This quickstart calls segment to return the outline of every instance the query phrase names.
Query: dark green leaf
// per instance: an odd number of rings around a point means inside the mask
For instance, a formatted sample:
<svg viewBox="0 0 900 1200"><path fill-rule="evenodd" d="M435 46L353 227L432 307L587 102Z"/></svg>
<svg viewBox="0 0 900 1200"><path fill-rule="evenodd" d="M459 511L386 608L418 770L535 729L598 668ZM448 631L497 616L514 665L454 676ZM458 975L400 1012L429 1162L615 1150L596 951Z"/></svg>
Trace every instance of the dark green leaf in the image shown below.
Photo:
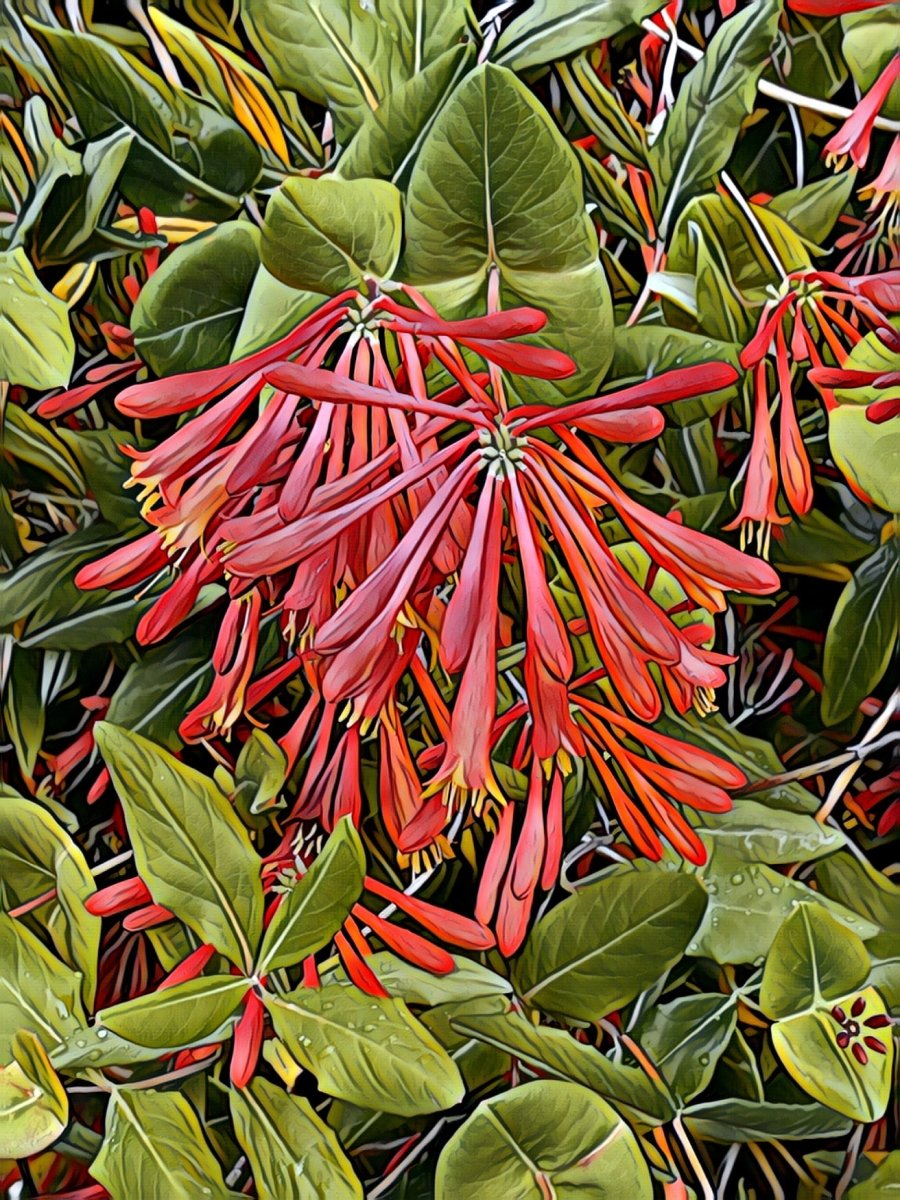
<svg viewBox="0 0 900 1200"><path fill-rule="evenodd" d="M628 1196L630 1200L650 1200L654 1192L649 1171L634 1134L605 1101L580 1085L551 1080L543 1080L523 1085L481 1103L470 1118L446 1143L438 1162L435 1192L436 1200L477 1200L489 1194L535 1200L551 1195L560 1200L572 1200L585 1196Z"/></svg>
<svg viewBox="0 0 900 1200"><path fill-rule="evenodd" d="M528 9L509 23L498 40L495 52L496 61L516 71L563 58L582 48L614 36L624 29L637 24L657 10L659 0L535 0Z"/></svg>
<svg viewBox="0 0 900 1200"><path fill-rule="evenodd" d="M464 1091L461 1075L452 1060L400 1000L367 996L353 987L331 983L316 989L303 988L285 995L268 995L265 1000L277 1034L286 1044L292 1055L316 1076L320 1090L363 1106L408 1116L436 1111L460 1102Z"/></svg>
<svg viewBox="0 0 900 1200"><path fill-rule="evenodd" d="M872 691L886 672L900 634L900 542L893 538L863 562L843 591L828 626L824 656L822 718L828 724L834 724L850 716Z"/></svg>
<svg viewBox="0 0 900 1200"><path fill-rule="evenodd" d="M259 861L245 830L222 794L210 780L146 739L103 721L95 727L95 737L123 807L139 874L149 888L155 902L169 908L204 941L210 942L232 961L250 970L261 931L263 902Z"/></svg>
<svg viewBox="0 0 900 1200"><path fill-rule="evenodd" d="M322 851L305 875L294 884L284 897L266 930L258 957L257 972L264 975L276 969L296 964L328 943L340 928L361 893L365 868L365 856L358 833L348 817L339 822Z"/></svg>
<svg viewBox="0 0 900 1200"><path fill-rule="evenodd" d="M282 1089L259 1077L253 1080L247 1089L230 1091L230 1103L237 1138L250 1159L258 1200L345 1200L362 1199L362 1188L348 1159L334 1133L318 1116L305 1098L289 1095Z"/></svg>
<svg viewBox="0 0 900 1200"><path fill-rule="evenodd" d="M533 929L513 970L515 988L525 1001L546 1011L581 1020L594 1021L621 1007L659 979L684 953L704 910L707 895L696 879L663 871L650 875L642 873L616 875L587 886L551 910Z"/></svg>
<svg viewBox="0 0 900 1200"><path fill-rule="evenodd" d="M389 277L399 256L401 228L401 197L399 191L386 180L342 179L334 176L314 179L297 176L285 181L269 203L262 233L262 262L270 273L291 287L329 294L360 285L365 276Z"/></svg>
<svg viewBox="0 0 900 1200"><path fill-rule="evenodd" d="M228 361L259 263L258 231L248 223L230 222L186 243L169 256L142 290L130 322L139 354L159 376L220 365Z"/></svg>
<svg viewBox="0 0 900 1200"><path fill-rule="evenodd" d="M693 193L727 163L742 121L753 110L758 79L766 63L770 47L775 36L782 7L780 0L759 0L755 4L734 14L718 31L703 57L691 70L682 85L654 149L654 157L659 178L666 191L666 201L660 227L664 234L683 197Z"/></svg>
<svg viewBox="0 0 900 1200"><path fill-rule="evenodd" d="M523 396L550 401L594 389L611 360L611 311L607 283L597 259L597 237L584 205L578 160L530 92L508 70L487 64L468 74L445 104L428 133L412 171L407 196L405 257L401 270L425 290L440 311L485 311L487 279L493 267L500 272L502 306L529 303L548 312L548 328L535 340L568 352L578 365L577 374L551 385L516 379L515 386Z"/></svg>

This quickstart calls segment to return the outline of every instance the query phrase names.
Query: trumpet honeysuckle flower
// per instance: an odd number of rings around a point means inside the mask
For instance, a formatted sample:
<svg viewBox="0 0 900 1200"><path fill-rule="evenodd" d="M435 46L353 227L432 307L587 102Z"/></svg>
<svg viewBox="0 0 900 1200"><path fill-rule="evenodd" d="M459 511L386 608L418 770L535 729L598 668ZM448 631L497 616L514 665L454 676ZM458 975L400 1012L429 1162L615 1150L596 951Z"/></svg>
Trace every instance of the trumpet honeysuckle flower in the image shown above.
<svg viewBox="0 0 900 1200"><path fill-rule="evenodd" d="M661 406L729 386L738 376L730 365L713 362L679 368L615 392L561 404L510 405L502 372L557 379L572 372L572 361L555 349L512 340L542 330L545 314L528 306L447 322L411 287L373 298L347 292L326 303L274 345L227 366L127 388L117 403L129 415L164 418L203 408L151 450L131 451L150 533L78 573L80 586L154 587L155 600L138 625L139 642L158 642L188 617L208 583L226 585L229 597L214 649L212 686L179 726L186 741L226 735L283 680L301 672L312 693L283 742L291 771L302 758L304 775L282 824L289 839L308 821L330 830L341 816L362 819L361 740L378 725L382 814L403 863L423 865L452 854L447 827L479 818L509 826L493 760L502 649L518 637L524 646L519 675L529 711L528 742L536 776L559 779L587 749L568 696L574 669L573 638L550 583L561 573L569 580L611 689L638 720L655 720L665 696L678 708L710 709L727 659L707 647L711 625L680 625L641 588L609 544L603 526L612 516L709 617L725 608L728 591L767 595L779 582L768 565L649 509L630 497L607 470L596 443L649 441L664 427ZM553 849L546 863L522 849L512 853L498 901L504 945L515 943L540 874L550 880L557 842L543 834L535 798L523 826L530 841ZM436 737L435 754L414 756L406 741L398 698L402 680L412 680ZM283 655L254 683L263 614L283 634ZM425 648L451 683L450 698L423 667ZM522 596L518 620L506 609L510 588Z"/></svg>
<svg viewBox="0 0 900 1200"><path fill-rule="evenodd" d="M889 314L900 308L899 272L859 276L843 276L833 272L811 271L787 275L780 296L765 303L755 333L740 354L741 365L751 373L753 401L752 443L744 474L742 501L738 515L726 529L740 528L742 547L754 539L759 552L767 556L773 529L790 521L791 517L778 509L779 490L794 515L804 516L813 504L812 471L796 413L795 386L799 368L811 363L810 377L817 382L827 409L836 403L827 379L836 378L823 360L823 353L842 363L849 350L861 340L867 328L881 330L889 326ZM779 416L777 443L770 415L772 393L770 378L774 380Z"/></svg>
<svg viewBox="0 0 900 1200"><path fill-rule="evenodd" d="M826 144L826 160L829 164L834 162L842 166L848 156L859 169L866 165L870 151L871 137L875 120L900 76L900 52L896 52L883 69L875 82L856 106L851 115Z"/></svg>

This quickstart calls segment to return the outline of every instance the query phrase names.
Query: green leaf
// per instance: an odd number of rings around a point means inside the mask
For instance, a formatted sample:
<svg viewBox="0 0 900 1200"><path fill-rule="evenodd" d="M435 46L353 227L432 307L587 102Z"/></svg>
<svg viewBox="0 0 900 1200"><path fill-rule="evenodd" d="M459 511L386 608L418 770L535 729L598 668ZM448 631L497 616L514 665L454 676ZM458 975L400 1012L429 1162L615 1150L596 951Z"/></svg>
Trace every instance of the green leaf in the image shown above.
<svg viewBox="0 0 900 1200"><path fill-rule="evenodd" d="M865 1021L874 1016L883 1016L887 1013L883 1000L874 988L838 999L837 1003L848 1017L857 999L864 1000L864 1007L856 1026L860 1033L852 1038L852 1044L860 1046L864 1035L875 1035L884 1050L883 1054L864 1048L867 1061L860 1063L848 1047L843 1048L836 1042L842 1028L831 1007L821 1008L777 1021L771 1029L773 1047L790 1076L813 1098L855 1121L870 1123L882 1118L890 1098L894 1045L887 1029L866 1030Z"/></svg>
<svg viewBox="0 0 900 1200"><path fill-rule="evenodd" d="M673 1093L683 1101L687 1101L705 1089L712 1078L717 1062L726 1049L736 1027L737 1017L736 995L701 994L678 998L653 1010L651 1017L641 1028L639 1041L665 1079Z"/></svg>
<svg viewBox="0 0 900 1200"><path fill-rule="evenodd" d="M344 1200L363 1199L362 1187L335 1134L318 1116L305 1098L288 1094L281 1088L257 1077L243 1090L231 1090L229 1096L236 1137L249 1159L259 1200Z"/></svg>
<svg viewBox="0 0 900 1200"><path fill-rule="evenodd" d="M27 463L49 476L68 491L79 497L85 492L85 482L78 465L65 444L55 433L53 429L37 420L16 406L9 406L5 411L3 424L0 428L0 453L4 453L14 460Z"/></svg>
<svg viewBox="0 0 900 1200"><path fill-rule="evenodd" d="M885 543L859 566L840 596L826 633L823 669L822 719L827 724L834 724L851 716L884 676L900 636L900 540L894 538Z"/></svg>
<svg viewBox="0 0 900 1200"><path fill-rule="evenodd" d="M91 138L104 136L112 128L123 126L163 150L171 149L175 122L179 113L179 96L166 82L135 57L93 35L32 23L48 50L59 77L66 81L67 95L83 133Z"/></svg>
<svg viewBox="0 0 900 1200"><path fill-rule="evenodd" d="M264 267L260 266L250 289L242 322L237 334L232 352L232 362L270 344L290 331L323 302L320 293L294 289L276 279Z"/></svg>
<svg viewBox="0 0 900 1200"><path fill-rule="evenodd" d="M122 1038L137 1045L158 1048L184 1047L207 1040L235 1015L250 986L248 979L231 975L206 975L103 1009L96 1015L97 1023Z"/></svg>
<svg viewBox="0 0 900 1200"><path fill-rule="evenodd" d="M114 256L132 248L164 241L141 234L128 234L111 226L115 205L114 199L120 176L131 148L132 134L121 128L86 144L77 171L56 178L41 201L32 230L36 260L40 266L64 264L79 255L83 259L96 259Z"/></svg>
<svg viewBox="0 0 900 1200"><path fill-rule="evenodd" d="M401 197L399 191L386 180L294 177L287 179L270 200L262 232L261 252L263 264L272 275L289 286L329 294L362 284L364 277L389 278L399 256L401 232Z"/></svg>
<svg viewBox="0 0 900 1200"><path fill-rule="evenodd" d="M716 33L704 55L683 80L653 153L660 183L665 189L666 201L659 228L664 235L682 198L692 194L728 162L742 122L754 107L758 80L768 60L769 51L776 34L782 7L780 0L761 0L729 18Z"/></svg>
<svg viewBox="0 0 900 1200"><path fill-rule="evenodd" d="M834 461L850 484L854 493L866 502L893 515L900 509L900 432L894 419L879 425L869 421L863 404L876 394L880 401L900 397L900 386L890 389L869 390L863 389L850 394L863 403L840 404L829 413L829 444ZM848 369L881 370L879 365L859 366L848 358L843 365ZM891 371L897 371L900 356L895 355Z"/></svg>
<svg viewBox="0 0 900 1200"><path fill-rule="evenodd" d="M886 1154L872 1173L863 1181L850 1188L846 1194L847 1200L885 1200L891 1200L891 1196L900 1190L900 1149Z"/></svg>
<svg viewBox="0 0 900 1200"><path fill-rule="evenodd" d="M262 977L276 969L294 965L329 943L345 921L362 890L365 868L365 855L358 833L348 816L340 820L323 849L304 876L297 881L284 897L266 930L258 957L257 973Z"/></svg>
<svg viewBox="0 0 900 1200"><path fill-rule="evenodd" d="M22 1032L15 1038L13 1046L14 1059L6 1065L0 1065L0 1156L4 1159L25 1159L41 1153L58 1139L68 1123L68 1101L66 1093L50 1063L40 1042L30 1033Z"/></svg>
<svg viewBox="0 0 900 1200"><path fill-rule="evenodd" d="M177 730L181 718L199 698L211 674L210 656L213 630L207 628L193 628L177 633L160 645L144 649L139 660L131 663L111 697L106 719L111 723L141 734L173 752L182 746Z"/></svg>
<svg viewBox="0 0 900 1200"><path fill-rule="evenodd" d="M562 1030L532 1023L520 1013L509 1011L504 1013L474 1012L452 1019L453 1027L503 1050L520 1060L555 1078L583 1085L641 1121L650 1124L669 1121L674 1112L671 1100L664 1090L647 1076L642 1069L611 1061L593 1047L579 1042Z"/></svg>
<svg viewBox="0 0 900 1200"><path fill-rule="evenodd" d="M510 1055L502 1048L463 1029L470 1016L479 1014L502 1015L509 1009L509 1000L501 995L483 996L441 1004L422 1013L419 1020L430 1031L449 1054L461 1072L467 1091L472 1093L504 1078L511 1067Z"/></svg>
<svg viewBox="0 0 900 1200"><path fill-rule="evenodd" d="M387 950L371 954L366 963L391 995L401 995L409 1004L436 1005L473 998L507 994L513 990L509 981L477 962L459 955L454 956L455 969L445 975L437 975L411 964Z"/></svg>
<svg viewBox="0 0 900 1200"><path fill-rule="evenodd" d="M467 36L469 9L464 0L448 0L440 4L423 4L418 0L380 0L377 6L360 5L353 0L316 0L315 4L293 0L243 0L242 19L249 36L279 86L297 91L335 113L338 141L346 141L368 111L374 111L396 87L415 76L444 51Z"/></svg>
<svg viewBox="0 0 900 1200"><path fill-rule="evenodd" d="M43 692L44 656L40 651L29 651L13 644L2 700L2 720L15 750L18 767L29 787L34 784L34 771L46 728L46 706Z"/></svg>
<svg viewBox="0 0 900 1200"><path fill-rule="evenodd" d="M690 1106L684 1113L684 1122L690 1132L701 1139L726 1143L743 1143L761 1141L804 1140L810 1138L833 1138L846 1134L850 1128L849 1120L818 1104L789 1104L739 1099L727 1099Z"/></svg>
<svg viewBox="0 0 900 1200"><path fill-rule="evenodd" d="M847 906L880 928L881 932L869 939L868 950L874 955L887 956L900 945L900 888L873 868L860 862L849 853L836 855L816 866L816 881L819 888L826 896Z"/></svg>
<svg viewBox="0 0 900 1200"><path fill-rule="evenodd" d="M176 135L172 152L166 153L147 142L134 142L121 182L121 190L126 199L136 207L145 205L154 211L201 220L207 219L220 220L240 208L244 195L252 188L260 173L261 159L259 148L238 124L215 110L198 103L188 120L194 132L188 137Z"/></svg>
<svg viewBox="0 0 900 1200"><path fill-rule="evenodd" d="M205 942L209 942L232 961L250 970L261 931L263 902L259 862L245 829L220 791L212 782L145 738L102 721L95 728L95 737L122 804L139 874L149 888L155 902L169 908Z"/></svg>
<svg viewBox="0 0 900 1200"><path fill-rule="evenodd" d="M518 1200L571 1200L588 1195L600 1199L627 1196L631 1200L650 1200L653 1194L650 1173L634 1134L607 1103L578 1084L546 1080L525 1084L481 1103L465 1124L452 1135L439 1156L435 1186L435 1200L481 1200L485 1195L514 1197Z"/></svg>
<svg viewBox="0 0 900 1200"><path fill-rule="evenodd" d="M21 1030L31 1031L47 1050L61 1044L65 1037L75 1032L85 1021L79 993L81 980L80 976L51 955L41 942L23 925L0 913L0 1061L8 1062L14 1036Z"/></svg>
<svg viewBox="0 0 900 1200"><path fill-rule="evenodd" d="M856 173L853 169L826 176L810 184L788 190L774 197L765 206L784 219L805 239L813 243L822 242L828 237L844 210L856 184Z"/></svg>
<svg viewBox="0 0 900 1200"><path fill-rule="evenodd" d="M773 941L764 970L760 993L760 1006L769 1018L784 1018L820 1005L863 985L869 973L870 959L861 938L842 925L821 905L805 904L795 910L784 922Z"/></svg>
<svg viewBox="0 0 900 1200"><path fill-rule="evenodd" d="M548 326L535 341L567 352L579 367L575 375L552 384L516 377L514 387L523 398L551 401L593 390L609 365L612 349L612 315L607 284L599 260L595 229L585 209L579 165L575 155L532 94L506 69L484 64L464 78L434 121L413 167L407 194L404 276L424 288L440 312L485 311L487 280L492 267L499 269L502 305L530 304L548 313Z"/></svg>
<svg viewBox="0 0 900 1200"><path fill-rule="evenodd" d="M447 1054L400 1000L367 996L352 987L331 983L316 989L302 988L285 995L266 995L266 1005L276 1031L294 1057L316 1076L321 1091L366 1107L407 1116L438 1111L461 1101L464 1091L459 1071Z"/></svg>
<svg viewBox="0 0 900 1200"><path fill-rule="evenodd" d="M749 862L723 848L716 848L708 862L698 873L709 895L707 910L688 948L690 954L709 957L721 964L757 963L767 954L783 921L803 902L824 905L838 921L864 939L875 935L877 928L846 907L827 900L805 885L759 862Z"/></svg>
<svg viewBox="0 0 900 1200"><path fill-rule="evenodd" d="M67 305L42 286L23 248L0 253L0 380L39 390L67 386L74 364L75 345L69 323Z"/></svg>
<svg viewBox="0 0 900 1200"><path fill-rule="evenodd" d="M253 816L264 814L273 808L284 807L286 802L280 795L288 773L287 757L277 742L262 730L254 728L242 747L235 766L234 774L236 785L235 799L243 812Z"/></svg>
<svg viewBox="0 0 900 1200"><path fill-rule="evenodd" d="M218 366L228 361L259 263L258 232L251 224L232 222L192 239L168 256L142 289L131 320L137 351L158 376Z"/></svg>
<svg viewBox="0 0 900 1200"><path fill-rule="evenodd" d="M257 146L237 123L184 90L176 90L133 55L97 36L32 23L47 47L59 78L66 79L68 99L86 136L93 138L107 134L111 128L123 126L135 135L121 179L121 191L130 202L172 215L179 213L201 219L233 212L260 172L261 159Z"/></svg>
<svg viewBox="0 0 900 1200"><path fill-rule="evenodd" d="M697 831L710 848L718 848L737 858L774 865L784 865L809 861L833 853L846 845L846 837L841 830L823 824L810 815L774 809L752 800L738 798L730 811L718 814L702 814Z"/></svg>
<svg viewBox="0 0 900 1200"><path fill-rule="evenodd" d="M34 911L32 928L48 931L59 954L72 968L81 972L81 989L85 1005L90 1008L93 1002L101 928L101 920L86 911L83 901L97 889L80 847L42 806L8 791L0 785L0 900L4 909L15 908L56 889L56 895Z"/></svg>
<svg viewBox="0 0 900 1200"><path fill-rule="evenodd" d="M143 1200L230 1200L241 1195L226 1187L220 1166L206 1140L196 1111L182 1093L141 1090L113 1090L107 1110L105 1136L102 1149L89 1168L91 1174L110 1194L112 1200L126 1200L138 1196Z"/></svg>
<svg viewBox="0 0 900 1200"><path fill-rule="evenodd" d="M706 894L696 879L663 871L652 876L637 872L612 876L584 888L551 910L533 928L512 973L517 992L525 1001L546 1011L581 1020L594 1021L625 1005L669 970L683 954L705 908Z"/></svg>
<svg viewBox="0 0 900 1200"><path fill-rule="evenodd" d="M345 179L385 179L399 185L407 178L413 161L438 112L457 84L475 62L475 48L470 42L447 50L412 78L398 85L375 110L365 111L355 135L338 160L335 175Z"/></svg>
<svg viewBox="0 0 900 1200"><path fill-rule="evenodd" d="M509 23L498 40L494 55L497 62L516 71L564 58L581 49L614 36L623 30L639 24L659 8L658 0L535 0L528 9Z"/></svg>

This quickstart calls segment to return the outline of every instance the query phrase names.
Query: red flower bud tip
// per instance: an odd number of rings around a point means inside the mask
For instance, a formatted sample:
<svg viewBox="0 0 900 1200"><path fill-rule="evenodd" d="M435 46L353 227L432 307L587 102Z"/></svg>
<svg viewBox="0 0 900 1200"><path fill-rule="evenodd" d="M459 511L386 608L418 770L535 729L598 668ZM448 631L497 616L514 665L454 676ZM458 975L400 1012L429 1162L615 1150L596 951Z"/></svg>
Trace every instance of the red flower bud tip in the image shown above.
<svg viewBox="0 0 900 1200"><path fill-rule="evenodd" d="M852 1047L852 1054L859 1064L865 1066L868 1062L868 1055L863 1046L858 1043L854 1043Z"/></svg>
<svg viewBox="0 0 900 1200"><path fill-rule="evenodd" d="M211 1057L220 1049L220 1043L209 1045L197 1046L180 1051L173 1060L173 1069L179 1070Z"/></svg>
<svg viewBox="0 0 900 1200"><path fill-rule="evenodd" d="M437 974L447 974L455 970L455 964L450 954L440 947L436 946L415 932L394 925L358 904L353 907L353 915L360 921L369 925L373 932L389 947L412 964L425 970Z"/></svg>
<svg viewBox="0 0 900 1200"><path fill-rule="evenodd" d="M198 948L189 955L175 968L170 972L158 986L157 990L160 991L195 978L200 974L215 952L215 946L207 944Z"/></svg>
<svg viewBox="0 0 900 1200"><path fill-rule="evenodd" d="M153 901L149 890L140 878L136 877L122 881L99 890L85 901L85 909L94 916L111 916L147 903Z"/></svg>
<svg viewBox="0 0 900 1200"><path fill-rule="evenodd" d="M138 932L164 924L174 919L174 914L165 907L155 904L149 904L126 916L123 921L123 927L131 932Z"/></svg>
<svg viewBox="0 0 900 1200"><path fill-rule="evenodd" d="M882 1055L886 1054L886 1047L879 1039L872 1036L866 1036L864 1039L865 1046L877 1053Z"/></svg>
<svg viewBox="0 0 900 1200"><path fill-rule="evenodd" d="M310 955L303 961L303 986L310 988L316 988L320 987L320 979L316 962L314 956Z"/></svg>
<svg viewBox="0 0 900 1200"><path fill-rule="evenodd" d="M367 875L365 882L366 890L394 904L430 932L445 942L471 950L488 950L496 944L493 935L478 922L410 896Z"/></svg>
<svg viewBox="0 0 900 1200"><path fill-rule="evenodd" d="M335 937L335 944L343 964L351 981L358 987L369 995L386 998L388 994L372 970L357 953L348 938L340 931Z"/></svg>
<svg viewBox="0 0 900 1200"><path fill-rule="evenodd" d="M235 1027L230 1069L230 1078L233 1085L240 1088L247 1086L255 1071L263 1040L265 1017L265 1008L257 992L250 990L244 1000L244 1011Z"/></svg>
<svg viewBox="0 0 900 1200"><path fill-rule="evenodd" d="M863 996L859 996L853 1003L851 1010L851 1014L853 1017L857 1017L862 1014L866 1006L866 1002Z"/></svg>
<svg viewBox="0 0 900 1200"><path fill-rule="evenodd" d="M267 928L284 899L284 893L280 893L274 897L272 901L267 907L264 913L263 923L265 928Z"/></svg>

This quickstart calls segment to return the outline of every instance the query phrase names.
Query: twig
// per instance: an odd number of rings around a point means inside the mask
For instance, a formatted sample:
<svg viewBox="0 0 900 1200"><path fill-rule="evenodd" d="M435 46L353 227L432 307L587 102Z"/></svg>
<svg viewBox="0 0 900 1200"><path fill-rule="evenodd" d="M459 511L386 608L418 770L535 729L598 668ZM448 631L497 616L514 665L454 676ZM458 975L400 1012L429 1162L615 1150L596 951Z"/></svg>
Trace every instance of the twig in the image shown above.
<svg viewBox="0 0 900 1200"><path fill-rule="evenodd" d="M900 689L896 689L882 711L873 722L865 736L857 743L855 759L844 768L834 782L825 800L816 815L816 820L823 824L846 792L865 758L859 751L875 742L895 713L900 711Z"/></svg>
<svg viewBox="0 0 900 1200"><path fill-rule="evenodd" d="M759 80L758 91L762 94L786 103L818 112L823 115L842 120L849 118L854 111L843 106L803 94L768 80ZM890 119L879 115L874 120L874 127L889 132L900 133L900 121Z"/></svg>

